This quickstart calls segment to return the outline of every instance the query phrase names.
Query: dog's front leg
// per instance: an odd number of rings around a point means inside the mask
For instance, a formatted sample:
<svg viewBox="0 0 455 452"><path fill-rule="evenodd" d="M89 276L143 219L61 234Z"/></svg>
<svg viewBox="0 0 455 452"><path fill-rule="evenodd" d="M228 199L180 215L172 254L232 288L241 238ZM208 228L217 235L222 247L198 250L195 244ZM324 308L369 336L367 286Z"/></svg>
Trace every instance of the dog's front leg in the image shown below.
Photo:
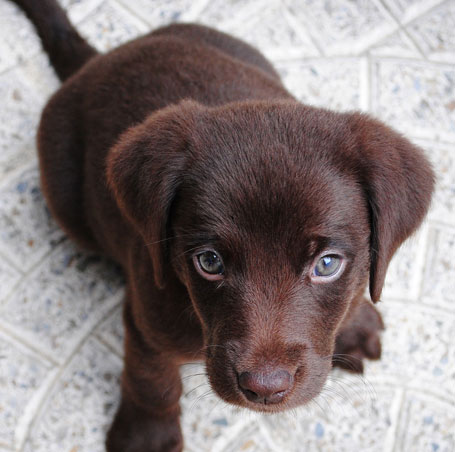
<svg viewBox="0 0 455 452"><path fill-rule="evenodd" d="M179 402L182 388L178 365L169 358L162 350L158 351L145 344L139 332L132 321L128 321L129 314L125 314L125 365L122 377L122 397L120 405L107 436L106 444L107 452L181 452L183 443L179 420L180 411Z"/></svg>

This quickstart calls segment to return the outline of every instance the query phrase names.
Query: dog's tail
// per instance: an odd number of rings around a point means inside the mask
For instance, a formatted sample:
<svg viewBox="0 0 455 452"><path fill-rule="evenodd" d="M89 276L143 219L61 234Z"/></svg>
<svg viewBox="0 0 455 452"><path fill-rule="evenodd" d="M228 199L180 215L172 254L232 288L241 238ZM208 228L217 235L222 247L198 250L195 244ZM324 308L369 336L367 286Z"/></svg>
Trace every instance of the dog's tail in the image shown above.
<svg viewBox="0 0 455 452"><path fill-rule="evenodd" d="M69 20L64 11L59 5L57 0L11 0L15 3L22 9L34 25L42 42L44 49L48 54L51 62L59 78L63 81L69 77L85 64L89 59L97 54L97 51L86 42L79 34Z"/></svg>

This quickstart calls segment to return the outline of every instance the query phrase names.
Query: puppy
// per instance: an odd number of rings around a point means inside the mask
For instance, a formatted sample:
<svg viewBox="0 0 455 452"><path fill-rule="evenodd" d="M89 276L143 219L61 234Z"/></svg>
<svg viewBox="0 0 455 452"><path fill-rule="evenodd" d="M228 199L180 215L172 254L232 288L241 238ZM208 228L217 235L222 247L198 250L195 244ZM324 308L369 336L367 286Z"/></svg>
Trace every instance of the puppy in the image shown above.
<svg viewBox="0 0 455 452"><path fill-rule="evenodd" d="M103 252L121 264L128 280L124 309L125 353L121 403L107 437L108 452L181 451L183 442L179 425L180 363L205 358L208 377L215 392L227 402L262 412L276 412L304 404L319 394L333 363L361 372L363 358L380 358L381 317L364 295L367 284L372 301L379 301L388 263L398 247L419 226L429 206L434 181L432 170L421 150L380 122L360 113L336 113L299 104L283 86L274 68L257 50L232 37L199 25L170 25L101 56L78 35L55 0L16 0L33 22L63 84L44 109L37 137L43 191L54 217L69 236L83 247Z"/></svg>

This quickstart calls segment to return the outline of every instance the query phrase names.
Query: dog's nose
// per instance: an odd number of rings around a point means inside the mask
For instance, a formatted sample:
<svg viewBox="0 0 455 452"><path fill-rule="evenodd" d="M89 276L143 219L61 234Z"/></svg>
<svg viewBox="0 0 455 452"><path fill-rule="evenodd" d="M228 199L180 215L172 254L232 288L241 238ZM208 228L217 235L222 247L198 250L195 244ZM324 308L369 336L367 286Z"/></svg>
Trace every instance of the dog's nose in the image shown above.
<svg viewBox="0 0 455 452"><path fill-rule="evenodd" d="M293 384L293 376L285 370L277 370L272 372L243 372L238 375L238 382L241 390L249 401L256 403L269 404L275 404L281 402L286 394L291 388Z"/></svg>

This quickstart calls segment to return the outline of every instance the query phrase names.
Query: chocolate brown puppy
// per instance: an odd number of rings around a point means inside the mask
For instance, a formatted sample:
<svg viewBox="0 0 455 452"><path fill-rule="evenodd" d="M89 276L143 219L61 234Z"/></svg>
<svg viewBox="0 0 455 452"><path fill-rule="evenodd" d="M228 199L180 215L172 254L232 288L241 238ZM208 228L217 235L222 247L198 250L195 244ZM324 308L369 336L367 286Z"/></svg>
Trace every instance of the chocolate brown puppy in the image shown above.
<svg viewBox="0 0 455 452"><path fill-rule="evenodd" d="M104 253L120 263L127 278L127 290L124 308L125 352L121 404L106 439L108 452L181 451L183 442L179 425L180 363L204 358L211 387L226 402L259 411L276 412L306 403L319 393L334 363L361 373L364 358L379 358L382 320L372 303L364 297L366 286L374 303L379 300L388 264L397 248L419 226L429 206L434 183L432 171L421 150L380 122L360 113L337 113L300 104L283 86L274 68L258 51L237 39L199 25L170 25L101 56L78 35L55 0L16 0L33 22L63 84L44 109L37 137L43 190L52 213L67 234L84 247Z"/></svg>

